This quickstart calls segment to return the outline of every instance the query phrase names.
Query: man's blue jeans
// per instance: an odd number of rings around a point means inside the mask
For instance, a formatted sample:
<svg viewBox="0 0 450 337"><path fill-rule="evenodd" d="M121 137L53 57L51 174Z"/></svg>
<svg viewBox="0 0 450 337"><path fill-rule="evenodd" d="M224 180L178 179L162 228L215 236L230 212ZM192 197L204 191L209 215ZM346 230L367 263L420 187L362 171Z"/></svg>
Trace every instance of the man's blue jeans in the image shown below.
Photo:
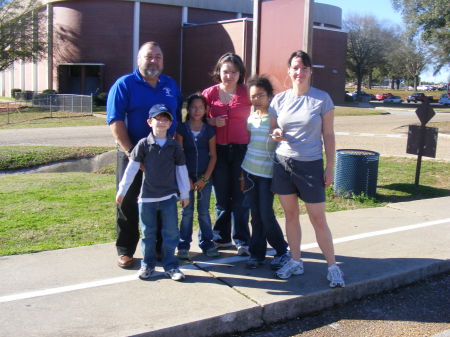
<svg viewBox="0 0 450 337"><path fill-rule="evenodd" d="M162 247L162 263L165 271L178 267L178 260L174 255L179 239L179 235L177 213L177 199L174 195L172 198L163 201L153 202L139 203L139 221L142 234L141 246L143 255L142 266L146 266L152 268L156 266L156 244L157 222L157 212L160 212L162 224L162 236L163 240Z"/></svg>
<svg viewBox="0 0 450 337"><path fill-rule="evenodd" d="M213 176L214 193L216 198L216 221L214 227L214 232L220 235L220 239L214 241L221 243L227 243L231 241L231 228L234 227L233 238L237 246L248 246L250 238L250 234L248 222L249 218L249 209L240 188L240 179L242 170L241 165L245 155L247 147L245 144L230 144L226 145L217 145L217 161Z"/></svg>
<svg viewBox="0 0 450 337"><path fill-rule="evenodd" d="M279 256L286 253L288 244L286 242L279 224L276 219L273 209L273 200L274 196L270 189L272 179L258 176L250 174L244 171L245 187L245 193L251 209L251 216L252 234L249 248L251 257L260 261L264 260L266 255L267 241L276 251L276 255Z"/></svg>
<svg viewBox="0 0 450 337"><path fill-rule="evenodd" d="M211 191L212 189L212 183L208 182L200 192L197 192L197 207L198 221L200 229L198 234L199 246L204 252L214 247L212 226L209 211ZM180 240L178 245L178 249L182 249L189 250L192 241L193 221L195 198L195 191L191 190L189 197L189 203L187 207L182 209L182 217L180 225Z"/></svg>

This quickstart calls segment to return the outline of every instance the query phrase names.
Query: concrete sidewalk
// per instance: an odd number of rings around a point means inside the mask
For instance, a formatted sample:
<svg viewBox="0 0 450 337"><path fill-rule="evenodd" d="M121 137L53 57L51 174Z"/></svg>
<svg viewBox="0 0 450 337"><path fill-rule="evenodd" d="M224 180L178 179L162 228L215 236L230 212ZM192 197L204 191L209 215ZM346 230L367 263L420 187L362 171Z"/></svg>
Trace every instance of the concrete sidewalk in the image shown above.
<svg viewBox="0 0 450 337"><path fill-rule="evenodd" d="M318 248L308 218L302 215L304 275L292 277L288 280L275 279L268 263L257 270L245 269L245 258L237 257L234 250L223 251L222 256L214 260L204 257L194 244L191 256L194 263L182 266L187 277L184 282L178 283L166 278L160 273L147 282L137 279L136 270L123 270L115 266L116 255L114 244L108 244L23 255L0 257L0 336L210 336L244 330L314 312L331 306L407 284L434 274L450 270L450 197L391 204L382 208L374 208L328 213L328 219L333 233L337 258L346 276L347 288L329 289L326 277L326 264Z"/></svg>

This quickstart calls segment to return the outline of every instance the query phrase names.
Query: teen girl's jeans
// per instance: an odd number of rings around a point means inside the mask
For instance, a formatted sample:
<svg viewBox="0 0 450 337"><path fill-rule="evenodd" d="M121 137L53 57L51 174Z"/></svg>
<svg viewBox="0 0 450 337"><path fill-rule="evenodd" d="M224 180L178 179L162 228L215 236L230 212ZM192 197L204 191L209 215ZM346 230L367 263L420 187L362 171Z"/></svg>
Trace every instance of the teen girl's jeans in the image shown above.
<svg viewBox="0 0 450 337"><path fill-rule="evenodd" d="M212 226L209 211L211 191L212 189L212 183L208 182L201 191L197 192L197 205L198 221L200 229L198 234L199 246L204 252L214 247ZM191 190L189 195L190 201L187 207L182 209L182 219L180 225L180 241L178 245L178 249L189 250L192 241L193 221L195 198L195 191Z"/></svg>
<svg viewBox="0 0 450 337"><path fill-rule="evenodd" d="M247 147L245 144L229 144L227 145L217 145L217 161L213 176L214 191L216 199L216 221L214 227L214 232L220 236L220 239L214 240L220 243L227 243L231 241L231 230L233 225L233 236L236 246L248 246L250 238L248 222L249 218L249 210L240 187L241 165L245 155Z"/></svg>
<svg viewBox="0 0 450 337"><path fill-rule="evenodd" d="M251 209L251 215L252 235L250 241L250 251L251 257L261 261L265 259L267 242L276 250L276 256L286 254L288 245L285 240L281 229L274 214L273 207L273 202L274 194L270 191L272 179L258 176L250 174L244 171L245 187L245 193Z"/></svg>
<svg viewBox="0 0 450 337"><path fill-rule="evenodd" d="M141 245L143 257L142 266L147 266L151 268L155 267L156 263L156 249L157 227L157 212L160 211L162 226L161 231L163 240L162 245L162 263L165 271L178 267L178 260L174 255L179 239L179 235L177 213L177 200L175 196L164 201L154 202L139 203L139 219L142 235Z"/></svg>

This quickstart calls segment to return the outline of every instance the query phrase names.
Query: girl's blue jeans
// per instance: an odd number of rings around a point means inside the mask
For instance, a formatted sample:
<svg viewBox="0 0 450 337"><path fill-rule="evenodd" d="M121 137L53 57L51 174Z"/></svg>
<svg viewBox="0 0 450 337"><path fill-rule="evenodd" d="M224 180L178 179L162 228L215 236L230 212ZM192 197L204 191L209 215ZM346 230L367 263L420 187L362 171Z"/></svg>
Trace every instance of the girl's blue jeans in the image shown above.
<svg viewBox="0 0 450 337"><path fill-rule="evenodd" d="M271 183L272 179L258 176L250 174L244 171L245 187L245 193L248 199L250 205L252 233L251 237L249 250L252 258L256 259L261 261L265 259L267 242L276 250L276 256L286 254L288 245L284 239L284 236L279 224L276 219L273 208L273 203L274 195L271 191Z"/></svg>
<svg viewBox="0 0 450 337"><path fill-rule="evenodd" d="M196 193L197 212L198 216L199 230L198 234L199 246L204 252L214 247L212 226L209 211L211 191L212 189L212 183L208 182L201 191L197 192L191 190L190 193L189 205L182 210L182 217L180 225L180 240L178 244L178 249L189 250L192 240L193 224L195 201L195 195Z"/></svg>

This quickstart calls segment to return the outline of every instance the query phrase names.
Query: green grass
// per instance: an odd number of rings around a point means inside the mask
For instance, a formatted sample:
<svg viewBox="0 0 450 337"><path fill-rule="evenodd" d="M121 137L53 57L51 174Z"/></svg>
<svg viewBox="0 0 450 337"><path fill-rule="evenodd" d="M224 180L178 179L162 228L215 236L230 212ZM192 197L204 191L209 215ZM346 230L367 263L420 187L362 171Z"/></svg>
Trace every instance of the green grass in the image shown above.
<svg viewBox="0 0 450 337"><path fill-rule="evenodd" d="M335 109L335 116L357 116L376 115L380 115L384 113L384 111L372 108L361 108L357 106L357 103L349 103L345 105L336 106Z"/></svg>
<svg viewBox="0 0 450 337"><path fill-rule="evenodd" d="M81 126L102 125L106 124L104 117L98 117L83 113L74 113L63 111L50 112L49 110L40 108L27 106L27 103L17 103L12 102L8 103L0 103L0 129L34 128L60 127L69 126ZM103 114L100 112L104 111L104 107L102 107L98 113ZM19 106L16 104L22 104Z"/></svg>
<svg viewBox="0 0 450 337"><path fill-rule="evenodd" d="M114 204L115 188L114 166L110 166L97 173L67 173L6 175L0 176L0 256L110 242L115 239L115 208ZM416 161L408 158L380 157L377 194L374 199L363 195L346 198L335 196L331 189L327 189L327 212L373 207L380 207L390 203L445 196L450 196L450 163L431 160L423 160L419 187L414 184ZM283 217L283 212L276 198L274 206L277 217ZM212 197L210 213L214 221L213 201ZM301 206L302 214L306 209Z"/></svg>
<svg viewBox="0 0 450 337"><path fill-rule="evenodd" d="M114 197L115 185L113 176L106 175L79 173L65 173L63 174L45 174L4 176L0 178L1 191L0 196L0 255L18 254L101 243L113 241L115 235L114 228Z"/></svg>
<svg viewBox="0 0 450 337"><path fill-rule="evenodd" d="M98 154L106 152L112 149L111 147L70 147L48 146L0 146L0 170L14 170L27 168L49 163L63 160L85 158L94 156Z"/></svg>

